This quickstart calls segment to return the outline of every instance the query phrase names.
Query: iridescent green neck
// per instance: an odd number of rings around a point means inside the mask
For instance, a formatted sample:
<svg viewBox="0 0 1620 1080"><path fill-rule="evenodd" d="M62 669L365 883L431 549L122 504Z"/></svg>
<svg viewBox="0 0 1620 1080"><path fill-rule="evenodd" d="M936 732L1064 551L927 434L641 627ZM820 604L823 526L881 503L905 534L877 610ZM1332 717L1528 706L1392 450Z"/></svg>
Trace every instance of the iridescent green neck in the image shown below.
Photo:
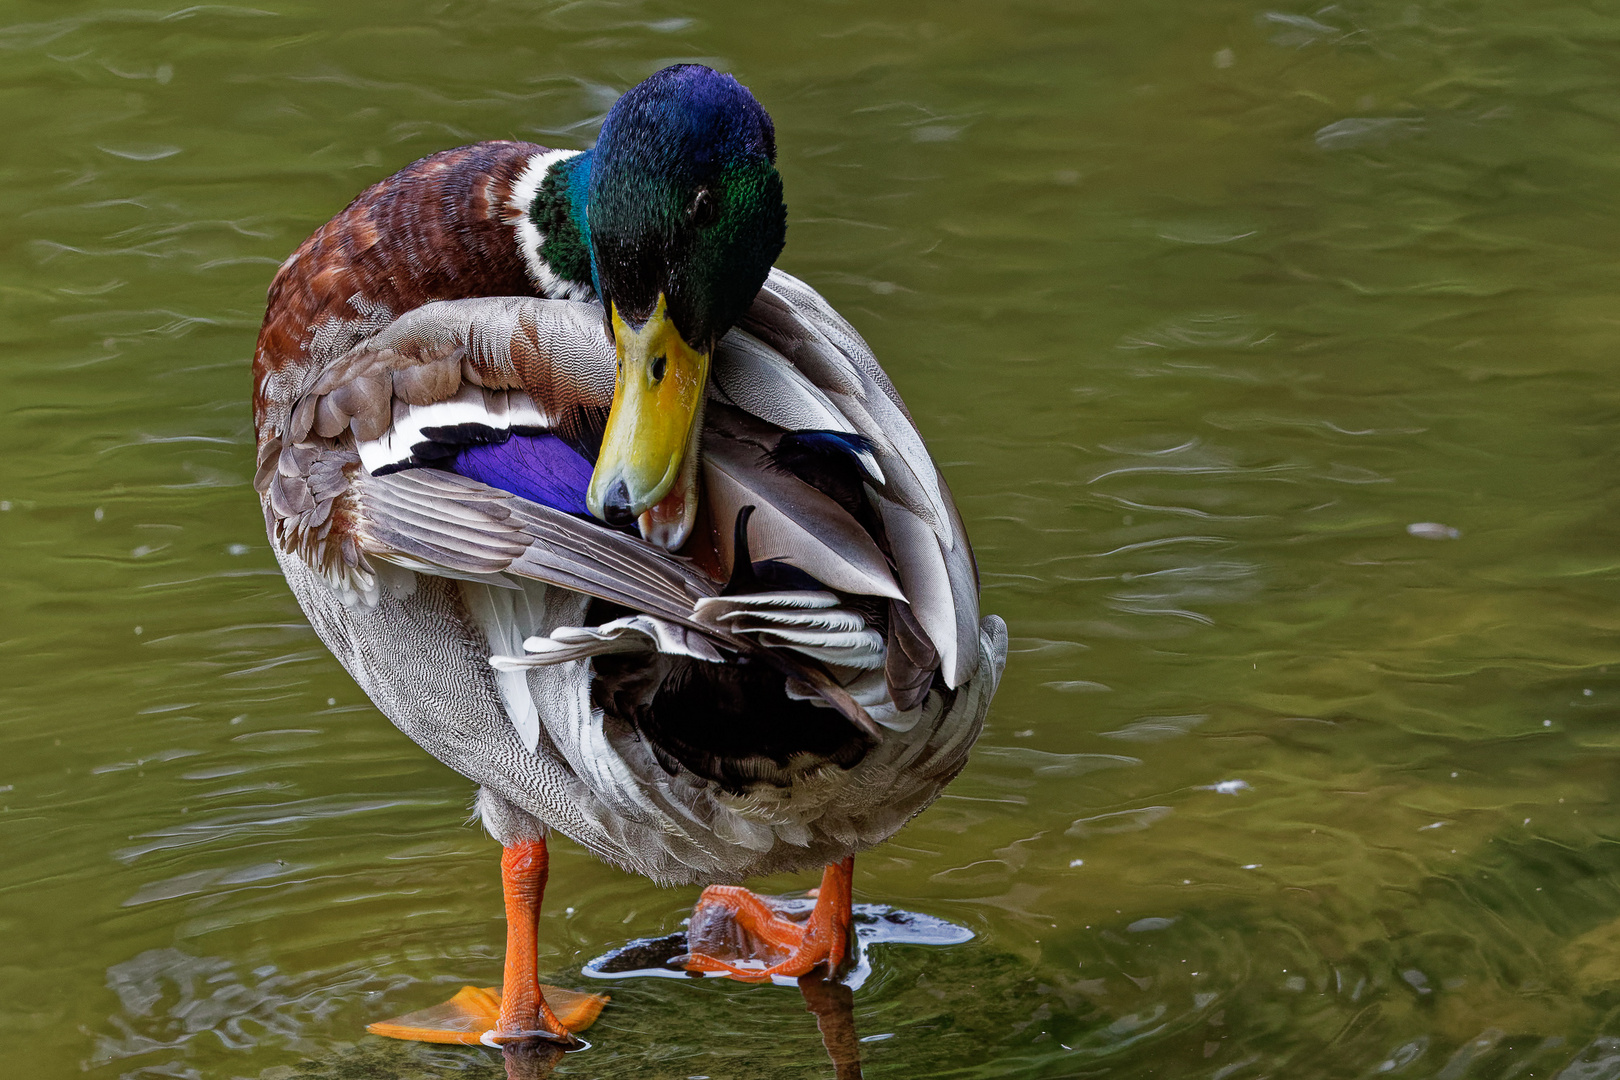
<svg viewBox="0 0 1620 1080"><path fill-rule="evenodd" d="M596 277L592 263L589 224L586 213L586 202L591 169L591 153L587 151L557 162L548 170L530 210L530 217L543 238L539 251L540 256L554 273L564 281L587 285L596 291Z"/></svg>

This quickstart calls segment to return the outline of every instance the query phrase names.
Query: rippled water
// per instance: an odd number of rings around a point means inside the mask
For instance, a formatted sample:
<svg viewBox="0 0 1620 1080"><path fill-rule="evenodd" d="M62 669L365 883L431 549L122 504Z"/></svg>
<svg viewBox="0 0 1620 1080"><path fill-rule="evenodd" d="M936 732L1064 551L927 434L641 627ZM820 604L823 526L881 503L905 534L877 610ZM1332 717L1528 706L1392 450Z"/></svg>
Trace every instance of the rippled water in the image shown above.
<svg viewBox="0 0 1620 1080"><path fill-rule="evenodd" d="M1620 677L1615 348L1620 342L1620 10L1609 4L1377 0L1295 8L1262 1L746 4L261 1L171 8L11 0L0 3L3 178L0 671L0 1044L9 1076L245 1078L500 1075L488 1051L414 1048L362 1036L363 1024L498 979L502 931L495 845L463 824L471 790L385 723L314 639L275 571L252 492L247 364L272 268L364 185L431 150L493 136L584 146L617 92L671 59L703 59L738 72L776 117L792 218L784 266L823 290L873 342L946 468L978 547L988 608L1008 618L1016 650L976 759L943 801L856 867L856 899L928 913L974 930L962 946L880 948L853 1005L868 1077L1620 1077ZM814 1021L792 989L643 979L618 983L588 1052L562 1061L558 1077L832 1076ZM659 890L559 842L542 930L544 977L581 986L583 963L629 940L675 931L697 890Z"/></svg>

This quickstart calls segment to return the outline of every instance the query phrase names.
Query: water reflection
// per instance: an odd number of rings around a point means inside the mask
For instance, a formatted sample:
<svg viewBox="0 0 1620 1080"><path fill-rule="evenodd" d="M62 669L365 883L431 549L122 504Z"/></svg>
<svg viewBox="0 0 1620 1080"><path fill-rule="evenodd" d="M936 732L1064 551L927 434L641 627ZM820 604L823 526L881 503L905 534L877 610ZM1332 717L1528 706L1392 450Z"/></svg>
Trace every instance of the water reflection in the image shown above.
<svg viewBox="0 0 1620 1080"><path fill-rule="evenodd" d="M550 1074L566 1053L561 1047L536 1040L526 1042L502 1048L500 1052L507 1080L542 1080Z"/></svg>
<svg viewBox="0 0 1620 1080"><path fill-rule="evenodd" d="M542 1039L505 1045L498 1051L441 1047L390 1040L373 1040L291 1064L261 1071L257 1080L355 1080L384 1077L399 1080L455 1075L473 1080L503 1078L507 1080L544 1080L572 1057L589 1051L569 1051ZM805 1010L815 1019L828 1060L817 1070L812 1067L805 1074L844 1080L862 1080L860 1041L855 1028L852 990L838 983L826 981L820 974L805 976L798 981Z"/></svg>
<svg viewBox="0 0 1620 1080"><path fill-rule="evenodd" d="M814 1015L825 1048L834 1068L835 1080L861 1080L860 1046L855 1023L853 990L842 982L830 981L820 972L801 977L798 982L807 1010Z"/></svg>
<svg viewBox="0 0 1620 1080"><path fill-rule="evenodd" d="M117 997L122 1010L107 1020L113 1031L97 1036L87 1067L111 1064L144 1065L135 1074L146 1072L198 1040L240 1052L266 1045L313 1049L319 1044L307 1040L308 1033L321 1030L339 1010L339 1002L352 993L375 993L390 989L386 982L358 972L288 973L269 963L248 970L226 957L193 955L173 947L147 950L106 970L106 985Z"/></svg>

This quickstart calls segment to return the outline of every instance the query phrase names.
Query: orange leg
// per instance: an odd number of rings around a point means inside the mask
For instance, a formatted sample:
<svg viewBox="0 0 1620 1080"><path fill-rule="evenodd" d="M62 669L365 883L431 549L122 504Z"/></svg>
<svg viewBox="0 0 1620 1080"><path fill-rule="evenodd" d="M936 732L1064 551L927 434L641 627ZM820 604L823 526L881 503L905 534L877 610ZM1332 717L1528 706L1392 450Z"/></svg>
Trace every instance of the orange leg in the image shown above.
<svg viewBox="0 0 1620 1080"><path fill-rule="evenodd" d="M852 921L852 883L853 856L826 866L814 909L806 923L796 922L777 913L762 899L742 887L712 885L703 892L693 913L692 932L698 940L686 963L689 972L719 972L739 981L763 981L777 975L798 978L825 964L828 975L835 974L848 954ZM769 966L747 969L705 952L719 925L730 923L719 932L730 939L729 944L746 959L767 961Z"/></svg>
<svg viewBox="0 0 1620 1080"><path fill-rule="evenodd" d="M486 1035L483 1041L496 1043L536 1037L565 1042L576 1041L548 1004L538 982L538 920L549 868L548 850L543 840L522 842L503 848L502 875L508 931L498 1028Z"/></svg>
<svg viewBox="0 0 1620 1080"><path fill-rule="evenodd" d="M368 1026L368 1031L378 1035L424 1042L497 1045L539 1038L570 1045L578 1043L572 1033L590 1026L608 1000L605 996L573 992L553 987L543 991L537 977L538 947L538 921L549 864L545 841L515 843L502 849L502 878L508 929L502 990L465 987L445 1004ZM547 992L563 1009L561 1019L547 1000Z"/></svg>

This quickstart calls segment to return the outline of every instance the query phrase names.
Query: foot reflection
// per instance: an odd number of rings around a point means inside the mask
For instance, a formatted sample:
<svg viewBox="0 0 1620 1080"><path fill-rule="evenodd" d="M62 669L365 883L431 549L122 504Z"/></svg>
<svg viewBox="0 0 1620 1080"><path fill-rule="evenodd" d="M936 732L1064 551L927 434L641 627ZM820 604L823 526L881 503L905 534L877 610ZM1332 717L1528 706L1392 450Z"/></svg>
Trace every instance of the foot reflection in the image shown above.
<svg viewBox="0 0 1620 1080"><path fill-rule="evenodd" d="M538 1039L504 1045L501 1049L507 1080L541 1080L550 1075L557 1064L565 1056L565 1050L554 1042ZM859 1076L859 1071L850 1075Z"/></svg>
<svg viewBox="0 0 1620 1080"><path fill-rule="evenodd" d="M796 980L808 1011L815 1015L824 1046L834 1066L836 1080L861 1080L862 1075L858 1042L853 1012L853 990L842 983L827 979L824 969L818 969Z"/></svg>

